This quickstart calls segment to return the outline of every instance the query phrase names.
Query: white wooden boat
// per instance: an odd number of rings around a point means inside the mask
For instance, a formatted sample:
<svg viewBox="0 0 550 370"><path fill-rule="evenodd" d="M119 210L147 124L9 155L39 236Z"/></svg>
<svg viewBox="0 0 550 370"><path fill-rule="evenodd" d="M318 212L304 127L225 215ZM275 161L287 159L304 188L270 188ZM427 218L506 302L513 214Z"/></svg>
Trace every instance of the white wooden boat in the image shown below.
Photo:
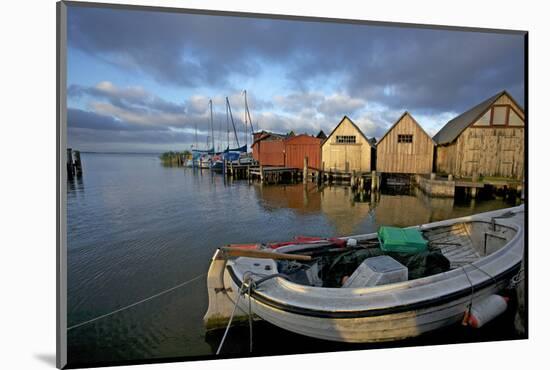
<svg viewBox="0 0 550 370"><path fill-rule="evenodd" d="M327 340L346 342L370 342L399 340L415 336L460 322L471 305L505 289L514 275L518 273L523 258L524 242L524 206L516 207L455 219L416 226L430 243L432 248L439 248L452 267L448 271L412 280L372 287L336 288L321 287L297 282L279 275L277 257L295 253L302 254L326 243L322 241L291 244L267 251L265 246L247 246L252 252L273 253L274 259L228 256L227 249L219 249L215 252L208 274L209 307L204 319L207 328L223 327L230 317L238 300L238 304L234 321L246 320L250 309L254 315L284 329L304 335ZM377 233L341 238L358 240L359 246L363 243L376 242ZM251 281L260 282L249 291L246 289ZM274 275L267 279L262 277Z"/></svg>

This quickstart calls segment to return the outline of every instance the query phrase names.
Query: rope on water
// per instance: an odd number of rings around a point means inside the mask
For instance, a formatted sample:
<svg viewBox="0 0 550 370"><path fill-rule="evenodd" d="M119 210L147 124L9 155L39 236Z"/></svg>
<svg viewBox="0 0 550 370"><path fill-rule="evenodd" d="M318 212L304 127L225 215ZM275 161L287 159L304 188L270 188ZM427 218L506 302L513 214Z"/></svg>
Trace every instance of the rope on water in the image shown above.
<svg viewBox="0 0 550 370"><path fill-rule="evenodd" d="M189 284L205 276L207 273L203 273L191 279L170 288L162 291L151 296L126 306L120 308L108 313L99 316L94 318L71 326L67 328L67 331L86 325L104 318L111 316L115 314L153 299Z"/></svg>

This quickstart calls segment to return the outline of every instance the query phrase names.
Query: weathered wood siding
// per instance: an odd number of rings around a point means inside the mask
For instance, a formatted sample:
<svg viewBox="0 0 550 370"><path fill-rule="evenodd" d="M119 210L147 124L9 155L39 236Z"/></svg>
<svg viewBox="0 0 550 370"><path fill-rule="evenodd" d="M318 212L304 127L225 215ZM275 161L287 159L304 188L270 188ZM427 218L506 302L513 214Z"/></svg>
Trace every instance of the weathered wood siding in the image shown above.
<svg viewBox="0 0 550 370"><path fill-rule="evenodd" d="M276 139L272 140L268 139L264 139L259 141L254 144L253 149L253 158L258 161L261 165L266 166L279 166L281 167L285 165L284 141L281 139Z"/></svg>
<svg viewBox="0 0 550 370"><path fill-rule="evenodd" d="M363 135L346 116L339 126L334 130L326 141L322 144L322 161L325 165L325 170L340 171L345 171L347 162L349 171L369 172L371 169L371 146ZM356 143L352 144L336 143L336 136L356 136Z"/></svg>
<svg viewBox="0 0 550 370"><path fill-rule="evenodd" d="M379 172L392 173L421 174L431 173L433 168L434 144L432 140L415 121L410 114L406 113L400 119L381 140L376 146L377 156L376 170ZM398 135L412 135L412 143L398 142Z"/></svg>
<svg viewBox="0 0 550 370"><path fill-rule="evenodd" d="M523 177L524 163L524 132L523 128L476 128L471 126L464 131L459 137L456 144L457 148L456 164L455 173L463 177L468 177L472 176L476 173L484 176L493 176L520 179Z"/></svg>
<svg viewBox="0 0 550 370"><path fill-rule="evenodd" d="M438 172L449 173L459 177L470 177L475 175L502 177L517 179L522 179L524 174L524 113L508 96L503 95L477 120L464 130L452 144L437 147L437 157L436 166ZM498 126L490 125L491 111L494 107L503 109L507 104L512 107L505 113L510 116L509 125Z"/></svg>
<svg viewBox="0 0 550 370"><path fill-rule="evenodd" d="M456 174L455 168L456 160L456 150L457 146L455 141L454 143L447 145L443 145L437 146L436 151L436 172L440 173L449 174Z"/></svg>
<svg viewBox="0 0 550 370"><path fill-rule="evenodd" d="M285 140L285 165L286 167L303 169L304 163L304 158L308 156L308 164L309 168L317 169L321 169L321 146L322 140L318 138L307 135L296 135L298 136L291 137Z"/></svg>

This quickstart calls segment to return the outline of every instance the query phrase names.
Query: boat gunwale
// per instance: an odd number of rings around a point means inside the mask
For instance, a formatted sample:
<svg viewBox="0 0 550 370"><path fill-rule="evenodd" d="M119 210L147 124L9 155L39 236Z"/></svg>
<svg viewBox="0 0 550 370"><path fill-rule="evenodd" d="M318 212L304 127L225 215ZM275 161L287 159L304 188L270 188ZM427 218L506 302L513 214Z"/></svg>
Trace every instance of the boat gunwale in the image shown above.
<svg viewBox="0 0 550 370"><path fill-rule="evenodd" d="M433 307L445 304L472 295L484 289L493 284L497 285L504 282L518 272L522 262L519 263L497 275L493 277L498 283L494 283L492 279L485 280L473 286L473 288L466 288L459 291L453 291L446 295L435 298L419 300L413 303L380 308L373 308L364 310L342 311L333 311L316 309L292 305L273 300L266 296L259 294L257 290L252 290L251 294L252 298L273 308L296 314L320 318L344 319L379 316L418 310L429 307ZM231 266L227 267L228 272L236 286L241 286L242 283L236 275Z"/></svg>
<svg viewBox="0 0 550 370"><path fill-rule="evenodd" d="M403 304L383 307L376 307L363 310L324 310L315 308L298 306L286 303L268 296L264 292L256 290L252 291L252 298L256 299L272 306L286 311L320 317L353 317L378 315L408 311L454 300L476 292L492 284L498 284L505 278L513 276L519 269L522 258L517 258L517 261L509 261L507 267L495 275L478 278L476 283L457 290L450 289L448 293L432 298L422 298L422 294L417 300ZM522 226L512 220L504 219L499 225L515 229L516 233L505 245L498 250L471 263L474 266L459 267L452 270L418 279L400 283L390 284L381 287L361 288L327 288L306 286L282 279L278 277L268 282L270 284L277 284L285 290L294 287L307 290L303 294L314 292L343 292L353 290L356 296L364 297L375 294L380 295L396 293L407 291L417 288L425 287L430 284L438 283L462 276L469 279L468 274L473 273L490 263L496 262L503 254L519 256L513 249L517 249L519 237L523 237L524 230ZM484 214L469 216L422 225L416 226L422 230L454 225L463 222L491 222L489 215L496 213L492 211ZM231 264L227 264L226 268L237 287L242 284L242 277L238 277ZM514 216L523 211L523 206L507 209L516 211ZM376 233L362 235L364 239ZM326 297L332 299L338 297Z"/></svg>

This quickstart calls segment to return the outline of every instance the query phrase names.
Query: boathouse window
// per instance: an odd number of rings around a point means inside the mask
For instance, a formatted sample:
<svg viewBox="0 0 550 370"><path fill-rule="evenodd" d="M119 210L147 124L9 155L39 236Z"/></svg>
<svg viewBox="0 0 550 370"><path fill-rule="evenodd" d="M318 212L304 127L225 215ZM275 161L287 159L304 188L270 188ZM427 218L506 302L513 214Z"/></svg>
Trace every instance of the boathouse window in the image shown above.
<svg viewBox="0 0 550 370"><path fill-rule="evenodd" d="M355 144L356 142L356 136L354 135L345 135L341 136L336 136L336 143L349 144Z"/></svg>
<svg viewBox="0 0 550 370"><path fill-rule="evenodd" d="M523 126L523 120L512 107L511 105L495 105L485 114L490 114L490 126ZM479 122L475 125L479 125Z"/></svg>
<svg viewBox="0 0 550 370"><path fill-rule="evenodd" d="M508 106L494 106L493 108L492 121L492 125L506 125L507 123L507 114Z"/></svg>
<svg viewBox="0 0 550 370"><path fill-rule="evenodd" d="M411 134L399 134L398 137L398 143L412 143L413 137L413 135Z"/></svg>

